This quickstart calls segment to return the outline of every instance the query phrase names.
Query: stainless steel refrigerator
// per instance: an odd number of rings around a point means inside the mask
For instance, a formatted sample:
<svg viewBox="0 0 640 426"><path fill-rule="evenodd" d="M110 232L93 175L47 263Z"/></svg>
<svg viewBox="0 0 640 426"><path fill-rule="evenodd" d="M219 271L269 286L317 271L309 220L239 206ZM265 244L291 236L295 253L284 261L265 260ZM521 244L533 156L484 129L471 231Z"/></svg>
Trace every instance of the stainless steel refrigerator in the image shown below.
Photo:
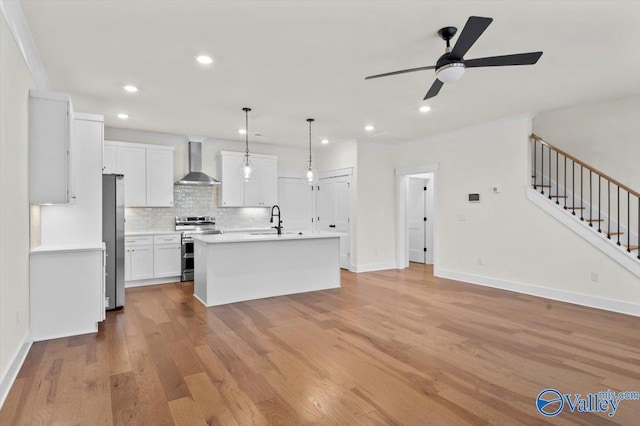
<svg viewBox="0 0 640 426"><path fill-rule="evenodd" d="M123 175L113 174L104 174L103 179L103 240L106 245L106 310L122 309L125 303L124 274L125 253L124 242L124 184Z"/></svg>

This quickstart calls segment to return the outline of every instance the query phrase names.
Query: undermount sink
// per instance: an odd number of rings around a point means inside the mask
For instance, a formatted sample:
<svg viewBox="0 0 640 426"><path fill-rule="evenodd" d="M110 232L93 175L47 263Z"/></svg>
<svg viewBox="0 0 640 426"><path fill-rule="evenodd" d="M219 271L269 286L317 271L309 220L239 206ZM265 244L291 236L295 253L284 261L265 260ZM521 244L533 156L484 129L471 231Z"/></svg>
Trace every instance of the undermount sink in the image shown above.
<svg viewBox="0 0 640 426"><path fill-rule="evenodd" d="M277 231L273 230L275 231L261 231L257 232L249 233L249 235L277 235ZM282 232L281 235L287 235L296 234L296 232L290 231L285 231L287 232Z"/></svg>

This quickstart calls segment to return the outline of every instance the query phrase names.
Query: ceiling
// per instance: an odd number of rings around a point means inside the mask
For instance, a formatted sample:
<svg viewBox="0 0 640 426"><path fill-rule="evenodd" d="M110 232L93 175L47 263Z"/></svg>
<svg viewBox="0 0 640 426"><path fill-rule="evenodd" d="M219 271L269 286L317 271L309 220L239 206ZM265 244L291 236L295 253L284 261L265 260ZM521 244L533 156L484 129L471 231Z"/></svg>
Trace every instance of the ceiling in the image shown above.
<svg viewBox="0 0 640 426"><path fill-rule="evenodd" d="M640 2L632 1L480 1L66 1L20 1L53 89L71 93L76 111L103 113L107 126L183 135L197 135L243 141L237 129L244 128L244 105L253 108L249 121L253 142L304 146L308 141L307 117L314 117L314 140L326 138L333 143L354 139L371 139L386 142L400 142L519 114L545 111L575 104L640 93ZM426 115L416 111L434 79L433 70L365 81L367 75L433 64L444 51L444 43L435 33L443 26L457 26L460 32L469 15L494 17L494 22L468 53L465 59L541 50L545 53L535 66L469 69L460 81L445 86L438 96L426 102L433 109ZM194 58L203 52L214 57L214 65L202 66ZM123 92L125 83L140 87L135 95ZM126 122L115 117L120 111L131 115ZM373 124L376 129L367 134L364 124Z"/></svg>

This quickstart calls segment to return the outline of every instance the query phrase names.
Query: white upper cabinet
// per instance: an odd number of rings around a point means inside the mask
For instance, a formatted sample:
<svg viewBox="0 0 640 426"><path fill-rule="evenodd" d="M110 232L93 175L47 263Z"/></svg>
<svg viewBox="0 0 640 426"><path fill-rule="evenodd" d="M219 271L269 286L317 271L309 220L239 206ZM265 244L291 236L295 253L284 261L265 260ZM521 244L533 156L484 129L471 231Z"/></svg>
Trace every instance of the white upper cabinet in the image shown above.
<svg viewBox="0 0 640 426"><path fill-rule="evenodd" d="M125 207L146 206L146 157L145 148L140 148L118 147L117 152L117 173L124 175L124 191Z"/></svg>
<svg viewBox="0 0 640 426"><path fill-rule="evenodd" d="M70 98L67 94L36 90L30 90L29 109L29 144L30 202L34 204L68 204L73 198L73 168L71 159L72 149L72 122L73 112Z"/></svg>
<svg viewBox="0 0 640 426"><path fill-rule="evenodd" d="M273 156L257 154L251 154L250 160L254 168L255 177L250 181L245 183L240 175L239 170L244 161L244 153L221 151L218 156L219 160L220 177L222 182L219 200L219 205L225 207L268 207L277 203L277 157Z"/></svg>
<svg viewBox="0 0 640 426"><path fill-rule="evenodd" d="M125 201L125 207L173 207L173 147L112 141L105 141L104 145L103 166L103 174L110 174L114 173L124 175Z"/></svg>
<svg viewBox="0 0 640 426"><path fill-rule="evenodd" d="M169 207L173 206L173 151L147 148L146 151L146 182L147 186L146 191L147 196L146 205L150 207Z"/></svg>

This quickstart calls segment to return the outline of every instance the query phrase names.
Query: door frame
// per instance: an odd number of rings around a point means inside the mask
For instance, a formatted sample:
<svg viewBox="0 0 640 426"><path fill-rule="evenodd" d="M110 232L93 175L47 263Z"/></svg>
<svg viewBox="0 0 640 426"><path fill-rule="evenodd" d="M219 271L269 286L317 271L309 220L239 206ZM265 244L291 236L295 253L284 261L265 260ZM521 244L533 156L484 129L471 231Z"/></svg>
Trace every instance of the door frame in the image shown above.
<svg viewBox="0 0 640 426"><path fill-rule="evenodd" d="M409 175L428 173L433 173L433 257L434 273L439 267L439 248L437 208L438 184L438 175L439 163L426 165L409 167L395 167L396 195L396 269L403 269L409 267L409 246L408 231L407 208L407 191Z"/></svg>

